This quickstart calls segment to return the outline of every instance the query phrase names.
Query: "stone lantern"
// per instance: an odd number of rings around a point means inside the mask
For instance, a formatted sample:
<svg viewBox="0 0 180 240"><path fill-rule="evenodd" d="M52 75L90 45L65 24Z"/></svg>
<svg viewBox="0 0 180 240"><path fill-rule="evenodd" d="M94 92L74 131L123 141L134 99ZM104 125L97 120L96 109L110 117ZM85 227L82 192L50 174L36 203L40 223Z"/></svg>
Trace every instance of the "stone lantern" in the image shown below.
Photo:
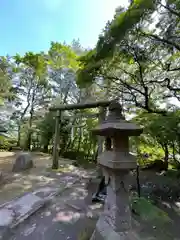
<svg viewBox="0 0 180 240"><path fill-rule="evenodd" d="M96 135L103 136L111 139L112 145L111 150L107 149L101 154L98 157L98 162L103 170L103 174L105 177L105 181L107 185L107 195L103 213L100 217L97 223L95 231L91 239L92 240L108 239L115 240L124 240L135 239L135 236L132 236L131 221L131 212L129 206L129 196L128 187L129 189L128 178L129 172L135 168L136 168L136 161L135 157L129 153L129 136L137 136L142 133L142 129L133 123L127 122L122 114L122 108L118 102L115 101L110 104L109 109L109 114L106 120L93 131Z"/></svg>

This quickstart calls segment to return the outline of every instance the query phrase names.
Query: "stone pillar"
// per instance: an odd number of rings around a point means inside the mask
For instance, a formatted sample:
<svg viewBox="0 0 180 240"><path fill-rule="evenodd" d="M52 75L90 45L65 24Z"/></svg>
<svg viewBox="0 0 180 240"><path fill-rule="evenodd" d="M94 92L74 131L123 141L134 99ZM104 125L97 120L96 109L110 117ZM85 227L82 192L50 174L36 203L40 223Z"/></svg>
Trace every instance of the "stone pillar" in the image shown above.
<svg viewBox="0 0 180 240"><path fill-rule="evenodd" d="M116 171L115 173L106 169L107 171L104 172L106 177L106 185L108 182L107 191L107 196L104 208L104 212L98 221L96 227L96 229L91 239L92 240L99 240L103 239L112 240L134 240L135 238L131 238L132 233L131 218L131 214L129 201L128 180L128 171Z"/></svg>
<svg viewBox="0 0 180 240"><path fill-rule="evenodd" d="M103 172L107 186L107 195L104 208L104 212L100 217L97 223L96 228L91 239L92 240L134 240L137 238L132 234L131 221L131 214L129 200L129 194L128 190L129 186L129 181L128 179L130 170L136 168L136 160L134 156L129 153L129 136L138 136L142 131L142 129L132 123L126 121L124 117L121 112L122 109L118 102L112 102L109 107L109 114L106 120L97 127L94 131L95 134L106 137L106 147L105 151L98 156L98 160ZM110 146L112 141L112 147Z"/></svg>
<svg viewBox="0 0 180 240"><path fill-rule="evenodd" d="M101 124L103 124L101 123L105 120L106 112L106 108L102 107L99 108L99 112L98 123ZM98 157L103 151L103 147L104 137L100 136L98 136ZM97 161L97 169L98 177L102 177L102 170Z"/></svg>
<svg viewBox="0 0 180 240"><path fill-rule="evenodd" d="M131 229L131 213L129 207L129 202L128 181L128 172L126 171L118 171L114 173L113 172L109 173L110 180L107 189L107 197L105 207L106 215L105 219L115 232L120 233L128 233Z"/></svg>
<svg viewBox="0 0 180 240"><path fill-rule="evenodd" d="M105 120L106 114L106 108L102 107L99 108L99 112L98 123L101 124L103 124L101 123ZM100 136L98 136L98 155L100 155L103 151L103 145L104 137Z"/></svg>

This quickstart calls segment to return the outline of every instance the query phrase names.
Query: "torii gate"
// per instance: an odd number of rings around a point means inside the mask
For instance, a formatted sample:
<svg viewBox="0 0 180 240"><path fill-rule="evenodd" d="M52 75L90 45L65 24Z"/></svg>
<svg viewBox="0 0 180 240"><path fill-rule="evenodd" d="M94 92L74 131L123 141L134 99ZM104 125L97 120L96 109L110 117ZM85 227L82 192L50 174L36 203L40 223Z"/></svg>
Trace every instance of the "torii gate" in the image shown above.
<svg viewBox="0 0 180 240"><path fill-rule="evenodd" d="M59 147L58 148L59 140L59 130L61 118L61 112L67 110L83 109L92 108L99 108L99 115L98 113L99 125L105 119L106 113L106 109L110 104L112 101L104 101L92 102L81 104L74 104L62 105L49 108L49 111L55 111L56 113L55 135L55 136L53 148L53 161L52 168L54 169L58 169ZM102 152L103 144L103 137L99 137L98 140L98 154ZM93 115L94 117L94 114Z"/></svg>

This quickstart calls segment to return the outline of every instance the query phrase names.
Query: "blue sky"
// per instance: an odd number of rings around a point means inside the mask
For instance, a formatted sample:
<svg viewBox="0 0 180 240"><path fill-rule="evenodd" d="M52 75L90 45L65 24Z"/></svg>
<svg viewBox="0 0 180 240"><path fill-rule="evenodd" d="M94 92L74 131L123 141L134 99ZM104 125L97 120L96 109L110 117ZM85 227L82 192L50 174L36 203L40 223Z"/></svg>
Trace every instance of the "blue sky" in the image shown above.
<svg viewBox="0 0 180 240"><path fill-rule="evenodd" d="M106 25L107 20L112 19L115 8L120 5L126 5L128 0L0 0L0 25L1 29L0 46L0 55L13 55L17 53L23 54L27 51L44 51L48 50L51 41L56 41L61 42L65 41L69 43L74 39L80 39L81 44L85 47L93 47L97 40L102 28Z"/></svg>

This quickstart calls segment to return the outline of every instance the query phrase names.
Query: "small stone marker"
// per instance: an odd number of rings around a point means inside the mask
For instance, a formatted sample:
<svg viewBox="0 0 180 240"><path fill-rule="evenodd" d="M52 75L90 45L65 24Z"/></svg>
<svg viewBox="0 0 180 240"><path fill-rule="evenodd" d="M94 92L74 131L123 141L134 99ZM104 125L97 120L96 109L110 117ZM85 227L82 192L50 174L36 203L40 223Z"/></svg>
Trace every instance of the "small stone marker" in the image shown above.
<svg viewBox="0 0 180 240"><path fill-rule="evenodd" d="M15 172L23 171L28 169L33 168L34 165L33 162L31 154L27 152L24 152L20 153L17 157L13 166L13 167L12 171Z"/></svg>

